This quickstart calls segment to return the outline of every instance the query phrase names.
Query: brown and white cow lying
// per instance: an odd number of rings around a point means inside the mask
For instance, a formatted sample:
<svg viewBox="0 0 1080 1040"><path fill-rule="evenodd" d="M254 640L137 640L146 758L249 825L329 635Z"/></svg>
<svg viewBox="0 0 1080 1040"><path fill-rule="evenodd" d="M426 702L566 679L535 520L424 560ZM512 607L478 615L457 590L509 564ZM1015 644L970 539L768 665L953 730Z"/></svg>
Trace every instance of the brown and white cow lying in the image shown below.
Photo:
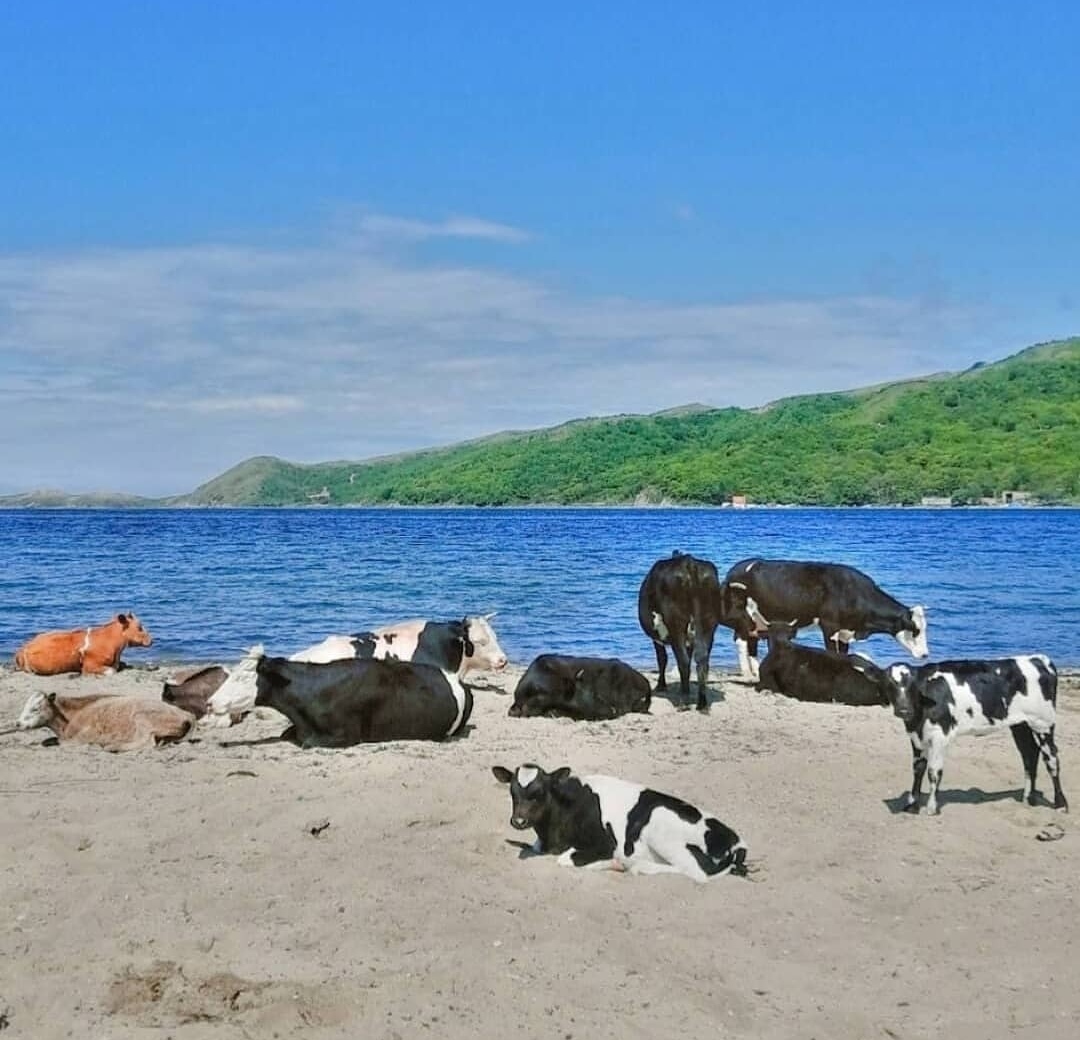
<svg viewBox="0 0 1080 1040"><path fill-rule="evenodd" d="M195 723L194 716L170 704L144 697L113 695L95 695L76 697L38 692L29 698L18 719L19 729L31 729L43 726L49 727L61 741L93 744L114 752L149 748L183 739Z"/></svg>
<svg viewBox="0 0 1080 1040"><path fill-rule="evenodd" d="M80 672L84 674L110 674L119 668L121 653L129 646L149 647L153 640L134 613L121 613L104 625L69 631L51 631L35 636L16 651L14 665L16 669L41 675L53 675L68 672Z"/></svg>

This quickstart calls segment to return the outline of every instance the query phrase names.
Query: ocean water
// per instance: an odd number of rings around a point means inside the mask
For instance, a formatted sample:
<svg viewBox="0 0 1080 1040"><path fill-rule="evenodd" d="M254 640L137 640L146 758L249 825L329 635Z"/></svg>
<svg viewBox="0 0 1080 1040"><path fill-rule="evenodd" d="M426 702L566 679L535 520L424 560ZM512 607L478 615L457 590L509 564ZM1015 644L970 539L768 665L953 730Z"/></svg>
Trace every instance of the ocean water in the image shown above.
<svg viewBox="0 0 1080 1040"><path fill-rule="evenodd" d="M135 610L155 638L153 648L127 651L126 662L233 661L252 643L263 642L271 653L291 653L332 633L351 632L410 617L446 618L498 610L495 627L511 661L523 664L545 651L618 656L638 666L655 666L651 645L638 627L635 599L650 564L678 549L711 559L722 572L747 556L828 560L856 565L904 603L927 605L931 657L988 656L1037 651L1049 653L1061 666L1080 666L1080 510L700 509L308 509L287 510L0 510L0 658L7 659L19 644L38 631L100 624L119 611ZM895 641L879 635L857 646L881 662L904 656ZM721 629L712 658L719 667L735 667L734 647ZM800 639L819 646L820 635L806 631Z"/></svg>

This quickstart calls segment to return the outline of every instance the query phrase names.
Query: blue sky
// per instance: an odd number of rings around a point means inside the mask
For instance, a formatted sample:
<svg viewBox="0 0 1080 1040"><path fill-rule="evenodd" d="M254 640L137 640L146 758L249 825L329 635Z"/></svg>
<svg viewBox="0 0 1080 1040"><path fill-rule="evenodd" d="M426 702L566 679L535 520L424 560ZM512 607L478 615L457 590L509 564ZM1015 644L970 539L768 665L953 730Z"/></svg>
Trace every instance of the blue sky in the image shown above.
<svg viewBox="0 0 1080 1040"><path fill-rule="evenodd" d="M252 454L272 453L300 461L367 456L592 414L654 410L689 402L755 405L785 394L848 387L988 360L1080 329L1080 134L1079 7L1070 3L971 3L590 5L428 4L171 3L7 4L0 14L0 492L47 486L181 492Z"/></svg>

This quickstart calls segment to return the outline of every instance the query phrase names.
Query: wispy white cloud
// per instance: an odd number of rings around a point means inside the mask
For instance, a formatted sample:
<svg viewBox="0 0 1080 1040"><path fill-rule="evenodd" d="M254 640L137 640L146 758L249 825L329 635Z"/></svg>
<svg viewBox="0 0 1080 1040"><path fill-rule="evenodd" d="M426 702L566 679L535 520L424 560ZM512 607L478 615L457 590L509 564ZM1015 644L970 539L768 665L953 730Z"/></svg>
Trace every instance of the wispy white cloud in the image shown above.
<svg viewBox="0 0 1080 1040"><path fill-rule="evenodd" d="M939 293L931 298L865 294L836 298L677 303L656 299L578 294L490 266L419 262L405 245L442 237L516 243L529 241L525 232L474 217L422 222L367 214L356 232L298 245L219 244L0 255L0 446L21 446L1 453L0 487L60 484L163 492L183 490L249 454L275 453L300 459L365 456L594 414L654 410L688 402L753 405L791 393L849 387L967 363L986 315Z"/></svg>

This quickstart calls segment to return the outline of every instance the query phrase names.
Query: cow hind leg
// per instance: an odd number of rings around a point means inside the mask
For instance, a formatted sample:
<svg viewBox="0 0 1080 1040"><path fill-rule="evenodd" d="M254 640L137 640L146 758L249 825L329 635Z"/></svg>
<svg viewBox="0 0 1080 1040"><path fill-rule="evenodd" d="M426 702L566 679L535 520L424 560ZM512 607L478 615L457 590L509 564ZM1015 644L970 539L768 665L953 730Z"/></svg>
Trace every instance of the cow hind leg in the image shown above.
<svg viewBox="0 0 1080 1040"><path fill-rule="evenodd" d="M1058 754L1054 737L1054 729L1052 726L1047 734L1032 733L1053 782L1054 792L1054 808L1068 812L1068 804L1060 783L1060 768Z"/></svg>
<svg viewBox="0 0 1080 1040"><path fill-rule="evenodd" d="M713 633L699 633L696 637L694 643L694 656L696 667L698 690L697 710L704 713L709 711L709 707L706 688L708 683L709 663L713 640Z"/></svg>
<svg viewBox="0 0 1080 1040"><path fill-rule="evenodd" d="M937 802L937 795L943 776L943 769L945 756L946 740L943 733L933 733L930 738L926 752L927 766L928 790L927 810L932 816L940 811Z"/></svg>
<svg viewBox="0 0 1080 1040"><path fill-rule="evenodd" d="M677 706L682 711L689 707L690 663L690 651L682 638L673 640L672 649L675 657L679 675L679 684L680 696Z"/></svg>
<svg viewBox="0 0 1080 1040"><path fill-rule="evenodd" d="M1037 805L1038 793L1035 786L1039 755L1039 747L1033 734L1027 723L1020 723L1010 727L1013 738L1022 758L1025 777L1025 782L1021 800L1026 800L1029 805Z"/></svg>
<svg viewBox="0 0 1080 1040"><path fill-rule="evenodd" d="M654 640L654 648L657 660L658 678L655 689L656 692L666 692L666 672L668 660L667 648L663 643Z"/></svg>

